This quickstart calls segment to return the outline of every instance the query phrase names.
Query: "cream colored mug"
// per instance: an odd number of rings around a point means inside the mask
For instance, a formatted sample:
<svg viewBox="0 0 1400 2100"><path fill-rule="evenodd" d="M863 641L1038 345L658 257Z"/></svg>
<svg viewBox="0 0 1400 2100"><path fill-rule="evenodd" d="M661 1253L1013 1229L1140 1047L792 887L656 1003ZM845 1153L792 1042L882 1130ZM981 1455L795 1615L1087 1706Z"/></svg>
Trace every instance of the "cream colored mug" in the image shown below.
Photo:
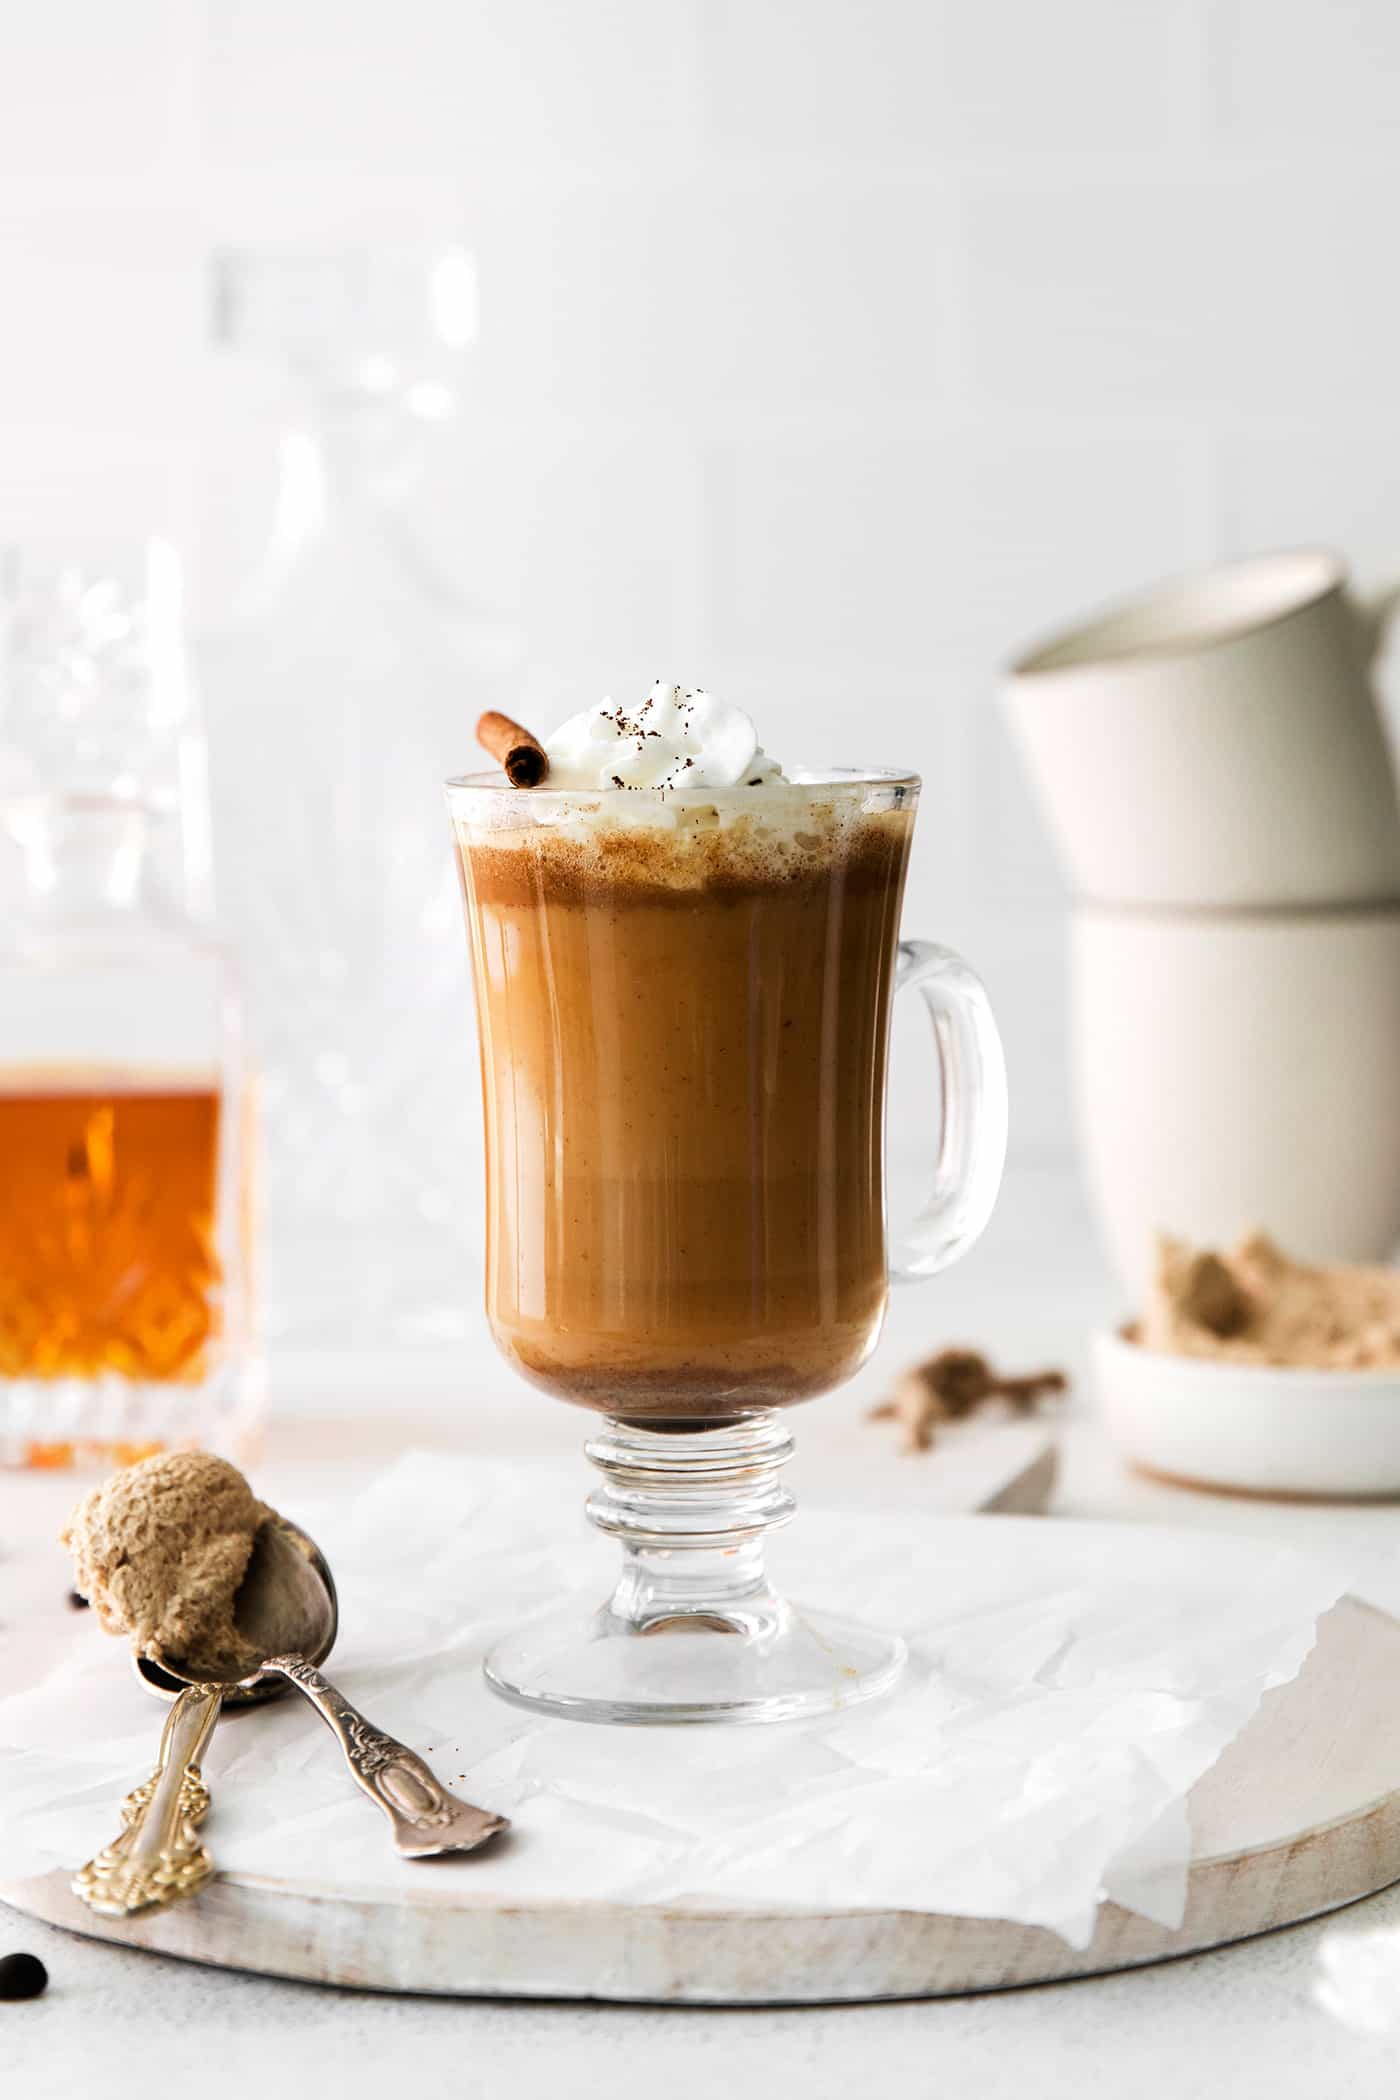
<svg viewBox="0 0 1400 2100"><path fill-rule="evenodd" d="M1366 604L1351 592L1341 558L1324 550L1254 556L1174 579L1030 650L1013 665L1004 691L1010 722L1076 895L1095 902L1188 910L1346 904L1400 899L1400 819L1390 752L1373 690L1372 669L1390 617L1400 603L1400 584Z"/></svg>
<svg viewBox="0 0 1400 2100"><path fill-rule="evenodd" d="M1135 1303L1150 1279L1158 1232L1217 1247L1262 1227L1298 1258L1380 1262L1400 1244L1400 906L1186 915L1081 905L1072 914L1070 934L1072 1070L1082 1173L1104 1246Z"/></svg>

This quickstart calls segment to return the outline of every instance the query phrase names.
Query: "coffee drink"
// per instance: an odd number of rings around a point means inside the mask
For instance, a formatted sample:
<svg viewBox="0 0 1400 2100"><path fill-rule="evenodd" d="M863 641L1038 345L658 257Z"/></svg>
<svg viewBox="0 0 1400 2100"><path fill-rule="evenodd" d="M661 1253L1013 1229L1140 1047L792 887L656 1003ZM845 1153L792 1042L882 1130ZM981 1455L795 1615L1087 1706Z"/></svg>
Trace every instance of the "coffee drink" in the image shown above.
<svg viewBox="0 0 1400 2100"><path fill-rule="evenodd" d="M487 1308L498 1347L527 1378L555 1395L650 1426L702 1425L811 1397L840 1383L859 1367L878 1336L887 1294L882 1161L886 1049L900 907L913 818L914 784L845 780L771 786L745 804L742 785L707 802L683 795L619 812L620 797L539 818L534 794L463 797L454 809L476 984L486 1128Z"/></svg>
<svg viewBox="0 0 1400 2100"><path fill-rule="evenodd" d="M793 1512L781 1473L794 1444L783 1410L850 1377L879 1335L889 1282L936 1274L976 1239L993 1205L1005 1143L1006 1095L1000 1042L980 983L960 958L936 944L898 938L918 779L897 771L784 772L762 749L748 714L702 693L660 683L633 713L608 702L569 719L542 744L510 720L483 719L482 744L506 765L528 747L535 782L512 787L503 771L448 782L476 988L486 1144L486 1303L504 1357L539 1388L597 1411L586 1452L597 1475L586 1513L623 1556L610 1597L569 1600L497 1640L482 1663L493 1690L538 1712L609 1723L780 1720L843 1708L896 1682L907 1652L899 1635L791 1605L764 1572L764 1535ZM884 1212L884 1093L891 1006L896 988L918 994L934 1023L943 1110L931 1193L910 1230L887 1251Z"/></svg>

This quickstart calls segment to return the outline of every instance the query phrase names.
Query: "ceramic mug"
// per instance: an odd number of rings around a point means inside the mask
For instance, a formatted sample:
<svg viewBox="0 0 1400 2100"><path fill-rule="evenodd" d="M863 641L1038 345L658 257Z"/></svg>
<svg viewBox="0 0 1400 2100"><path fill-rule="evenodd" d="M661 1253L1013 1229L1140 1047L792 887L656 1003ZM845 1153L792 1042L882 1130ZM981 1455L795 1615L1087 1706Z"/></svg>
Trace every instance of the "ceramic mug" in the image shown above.
<svg viewBox="0 0 1400 2100"><path fill-rule="evenodd" d="M1370 672L1400 586L1366 606L1349 592L1341 559L1317 550L1258 556L1171 581L1027 652L1013 667L1004 693L1011 725L1076 894L1102 902L1191 909L1366 902L1400 898L1400 820L1390 757Z"/></svg>
<svg viewBox="0 0 1400 2100"><path fill-rule="evenodd" d="M1248 1229L1264 1227L1293 1255L1310 1259L1385 1260L1400 1242L1400 907L1268 914L1180 916L1078 906L1071 938L1072 1057L1075 1110L1086 1181L1105 1246L1136 1304L1146 1283L1159 1230L1209 1245L1228 1244Z"/></svg>

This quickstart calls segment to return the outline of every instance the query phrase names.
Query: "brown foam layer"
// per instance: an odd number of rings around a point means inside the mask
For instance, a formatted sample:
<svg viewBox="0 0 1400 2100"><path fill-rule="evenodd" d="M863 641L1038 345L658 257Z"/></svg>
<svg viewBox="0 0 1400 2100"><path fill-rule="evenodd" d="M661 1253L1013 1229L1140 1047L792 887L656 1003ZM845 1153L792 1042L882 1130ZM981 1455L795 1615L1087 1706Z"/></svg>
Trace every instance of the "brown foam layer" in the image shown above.
<svg viewBox="0 0 1400 2100"><path fill-rule="evenodd" d="M741 896L829 883L838 869L847 889L885 888L898 877L910 838L913 811L902 808L853 813L837 805L816 802L780 822L769 815L706 821L700 811L674 827L582 822L473 833L460 825L459 844L474 894L481 904L530 906L546 897L553 904L673 902L694 891Z"/></svg>

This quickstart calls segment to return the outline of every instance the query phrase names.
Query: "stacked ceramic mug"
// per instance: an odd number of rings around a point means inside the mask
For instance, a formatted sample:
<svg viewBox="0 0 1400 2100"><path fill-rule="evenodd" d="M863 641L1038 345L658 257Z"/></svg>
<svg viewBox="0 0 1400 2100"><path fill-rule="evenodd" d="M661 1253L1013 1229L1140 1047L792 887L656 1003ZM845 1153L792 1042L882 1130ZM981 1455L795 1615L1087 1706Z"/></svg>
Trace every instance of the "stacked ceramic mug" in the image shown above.
<svg viewBox="0 0 1400 2100"><path fill-rule="evenodd" d="M1260 556L1166 585L1030 652L1013 667L1006 691L1011 724L1075 892L1071 954L1076 1113L1088 1187L1110 1253L1129 1288L1141 1290L1159 1230L1218 1246L1259 1225L1302 1258L1385 1259L1400 1240L1400 808L1370 671L1396 593L1368 608L1348 591L1342 562L1322 551Z"/></svg>

